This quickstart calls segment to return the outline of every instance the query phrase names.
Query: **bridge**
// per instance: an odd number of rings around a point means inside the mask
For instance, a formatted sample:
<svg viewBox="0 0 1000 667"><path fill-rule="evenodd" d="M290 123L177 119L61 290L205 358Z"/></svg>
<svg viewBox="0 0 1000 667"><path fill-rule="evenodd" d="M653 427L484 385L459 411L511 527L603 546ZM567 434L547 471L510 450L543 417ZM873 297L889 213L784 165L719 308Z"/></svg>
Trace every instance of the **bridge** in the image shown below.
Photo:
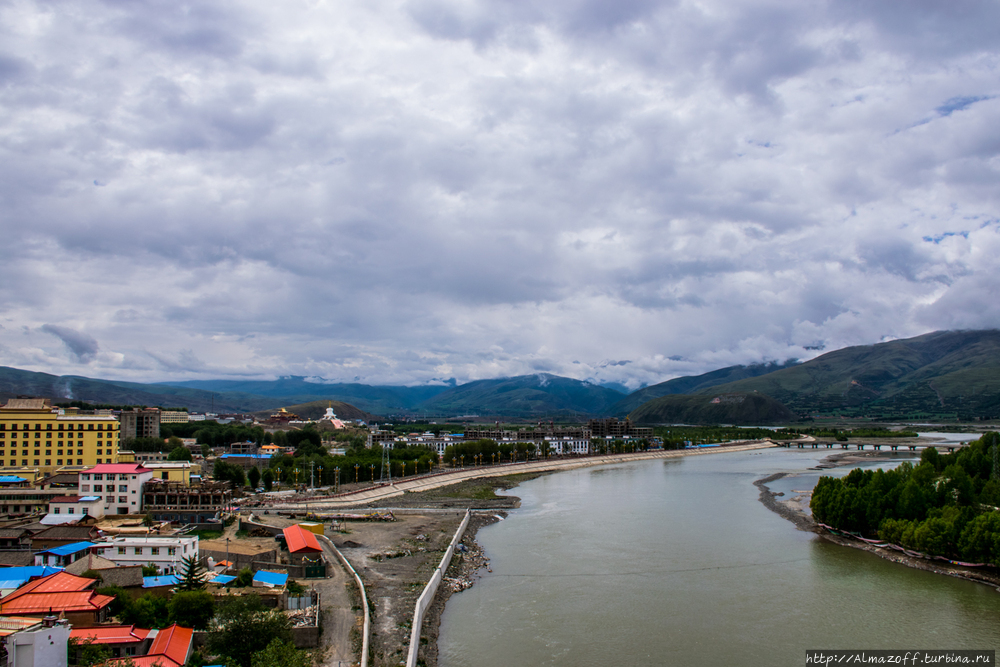
<svg viewBox="0 0 1000 667"><path fill-rule="evenodd" d="M854 446L861 452L867 447L879 452L884 446L895 452L905 449L915 453L918 449L935 449L940 452L952 453L957 449L967 446L968 443L932 443L880 443L846 442L820 442L811 438L791 441L778 441L774 442L780 447L803 449L807 448L818 449L822 447L832 449L839 445L841 449L847 450Z"/></svg>

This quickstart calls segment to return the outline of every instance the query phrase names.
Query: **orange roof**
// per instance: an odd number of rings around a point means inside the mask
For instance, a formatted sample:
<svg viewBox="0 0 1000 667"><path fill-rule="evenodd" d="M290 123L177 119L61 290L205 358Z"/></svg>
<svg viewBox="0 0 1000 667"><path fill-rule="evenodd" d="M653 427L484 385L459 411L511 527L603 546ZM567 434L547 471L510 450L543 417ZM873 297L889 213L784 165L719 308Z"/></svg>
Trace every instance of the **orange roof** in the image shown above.
<svg viewBox="0 0 1000 667"><path fill-rule="evenodd" d="M310 553L317 553L323 551L315 535L311 532L298 525L293 525L282 530L290 553L295 553L305 552Z"/></svg>
<svg viewBox="0 0 1000 667"><path fill-rule="evenodd" d="M44 593L75 592L83 591L96 584L96 580L69 574L63 570L54 574L34 580L22 586L3 599L4 603L27 594Z"/></svg>
<svg viewBox="0 0 1000 667"><path fill-rule="evenodd" d="M151 630L122 625L103 626L74 628L70 632L70 638L97 644L117 644L143 641L148 635Z"/></svg>
<svg viewBox="0 0 1000 667"><path fill-rule="evenodd" d="M111 596L99 595L91 591L79 591L77 592L31 593L19 596L13 600L15 593L0 601L0 613L15 615L56 612L96 611L108 605L115 599Z"/></svg>
<svg viewBox="0 0 1000 667"><path fill-rule="evenodd" d="M174 624L161 630L153 641L147 656L162 655L180 665L186 663L190 652L194 629L182 627Z"/></svg>
<svg viewBox="0 0 1000 667"><path fill-rule="evenodd" d="M136 667L182 667L182 663L178 663L162 655L145 655L147 656L131 657L132 664ZM123 661L127 658L120 658L108 661L105 665L114 665Z"/></svg>

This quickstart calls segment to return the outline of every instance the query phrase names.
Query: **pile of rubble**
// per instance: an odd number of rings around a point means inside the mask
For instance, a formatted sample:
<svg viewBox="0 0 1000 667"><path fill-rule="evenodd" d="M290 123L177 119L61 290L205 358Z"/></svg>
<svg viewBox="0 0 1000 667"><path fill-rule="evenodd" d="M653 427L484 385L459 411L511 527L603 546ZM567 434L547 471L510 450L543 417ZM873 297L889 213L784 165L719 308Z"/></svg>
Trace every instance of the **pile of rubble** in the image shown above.
<svg viewBox="0 0 1000 667"><path fill-rule="evenodd" d="M448 572L458 576L445 576L442 581L453 592L460 592L473 586L475 578L480 570L484 568L491 572L489 565L490 561L481 547L472 539L468 544L464 541L457 546Z"/></svg>
<svg viewBox="0 0 1000 667"><path fill-rule="evenodd" d="M318 625L318 615L319 605L315 604L298 610L287 611L286 613L291 620L293 627L310 627Z"/></svg>

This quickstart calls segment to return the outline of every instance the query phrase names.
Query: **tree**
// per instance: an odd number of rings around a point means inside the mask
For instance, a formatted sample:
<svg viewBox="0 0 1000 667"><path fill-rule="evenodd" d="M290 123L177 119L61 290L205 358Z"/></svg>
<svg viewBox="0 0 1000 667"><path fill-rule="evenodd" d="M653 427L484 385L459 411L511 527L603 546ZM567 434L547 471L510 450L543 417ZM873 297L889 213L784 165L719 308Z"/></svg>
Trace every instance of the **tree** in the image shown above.
<svg viewBox="0 0 1000 667"><path fill-rule="evenodd" d="M251 594L225 600L219 606L216 613L217 629L209 633L207 644L210 651L227 658L226 663L231 667L252 667L252 658L254 654L265 650L274 641L286 643L291 641L291 620L279 611L266 609L258 595Z"/></svg>
<svg viewBox="0 0 1000 667"><path fill-rule="evenodd" d="M112 657L110 649L106 646L102 644L95 644L92 637L82 640L70 637L69 642L69 653L71 657L75 652L76 658L70 662L81 667L90 667L94 665L101 665Z"/></svg>
<svg viewBox="0 0 1000 667"><path fill-rule="evenodd" d="M157 567L151 563L142 566L142 577L151 577L158 576L159 572Z"/></svg>
<svg viewBox="0 0 1000 667"><path fill-rule="evenodd" d="M166 626L168 617L167 602L164 598L154 596L150 593L146 593L133 601L120 613L119 617L123 624L134 625L144 628L160 628Z"/></svg>
<svg viewBox="0 0 1000 667"><path fill-rule="evenodd" d="M192 452L185 446L182 445L171 450L168 456L168 461L192 461L193 457Z"/></svg>
<svg viewBox="0 0 1000 667"><path fill-rule="evenodd" d="M197 556L193 555L182 558L179 576L179 582L177 588L182 591L191 591L204 589L205 584L204 579L205 569L201 564Z"/></svg>
<svg viewBox="0 0 1000 667"><path fill-rule="evenodd" d="M114 598L109 607L109 613L113 616L119 616L122 612L131 602L131 596L123 587L115 585L101 587L96 589L96 593L103 595L110 596Z"/></svg>
<svg viewBox="0 0 1000 667"><path fill-rule="evenodd" d="M251 587L253 580L253 572L248 568L242 568L238 573L234 585L241 588Z"/></svg>
<svg viewBox="0 0 1000 667"><path fill-rule="evenodd" d="M250 469L248 474L248 478L250 486L254 489L258 488L259 483L261 478L261 474L259 470L255 467Z"/></svg>
<svg viewBox="0 0 1000 667"><path fill-rule="evenodd" d="M274 474L270 468L266 468L261 478L264 486L265 491L271 491L273 486L274 478Z"/></svg>
<svg viewBox="0 0 1000 667"><path fill-rule="evenodd" d="M168 622L200 630L208 627L209 621L213 618L215 611L214 597L209 593L202 590L178 591L170 600L168 604Z"/></svg>
<svg viewBox="0 0 1000 667"><path fill-rule="evenodd" d="M228 481L232 484L234 488L245 486L245 475L242 467L217 459L213 468L213 478L218 481Z"/></svg>
<svg viewBox="0 0 1000 667"><path fill-rule="evenodd" d="M253 655L250 662L251 667L308 667L311 663L308 654L295 648L294 644L290 642L284 642L278 639L273 639L265 649Z"/></svg>

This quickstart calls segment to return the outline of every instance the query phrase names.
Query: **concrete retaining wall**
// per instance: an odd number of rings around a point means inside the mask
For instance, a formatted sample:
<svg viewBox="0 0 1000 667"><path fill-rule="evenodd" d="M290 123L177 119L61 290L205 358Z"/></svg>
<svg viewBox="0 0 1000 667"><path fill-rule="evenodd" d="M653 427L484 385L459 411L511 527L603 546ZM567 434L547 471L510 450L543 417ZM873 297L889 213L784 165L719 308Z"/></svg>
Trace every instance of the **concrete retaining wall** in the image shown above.
<svg viewBox="0 0 1000 667"><path fill-rule="evenodd" d="M470 520L471 513L467 510L464 518L454 536L439 565L432 575L427 585L416 603L412 625L409 649L406 663L406 667L416 667L420 644L422 625L426 611L433 601L445 573L450 564L456 547L462 538Z"/></svg>

